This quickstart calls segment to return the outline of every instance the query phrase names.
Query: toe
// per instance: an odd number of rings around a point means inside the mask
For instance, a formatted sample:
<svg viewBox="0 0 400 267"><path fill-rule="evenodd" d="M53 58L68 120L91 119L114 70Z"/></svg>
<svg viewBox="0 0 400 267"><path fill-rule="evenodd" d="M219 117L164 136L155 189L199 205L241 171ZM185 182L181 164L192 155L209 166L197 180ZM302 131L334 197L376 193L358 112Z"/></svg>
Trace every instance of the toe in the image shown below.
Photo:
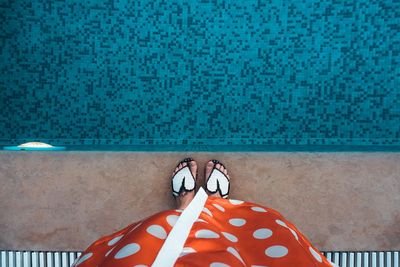
<svg viewBox="0 0 400 267"><path fill-rule="evenodd" d="M197 171L197 163L193 160L188 163L192 172L193 177L196 179Z"/></svg>
<svg viewBox="0 0 400 267"><path fill-rule="evenodd" d="M180 170L186 166L188 164L185 162L182 163L182 162L178 164L174 171L172 175L173 176Z"/></svg>
<svg viewBox="0 0 400 267"><path fill-rule="evenodd" d="M224 165L220 164L217 164L216 166L218 169L219 170L227 176L228 176L229 179L228 172Z"/></svg>
<svg viewBox="0 0 400 267"><path fill-rule="evenodd" d="M206 165L205 177L207 178L209 177L214 166L214 163L211 161L209 161Z"/></svg>
<svg viewBox="0 0 400 267"><path fill-rule="evenodd" d="M217 168L222 172L224 172L225 169L223 165L222 164L218 164Z"/></svg>

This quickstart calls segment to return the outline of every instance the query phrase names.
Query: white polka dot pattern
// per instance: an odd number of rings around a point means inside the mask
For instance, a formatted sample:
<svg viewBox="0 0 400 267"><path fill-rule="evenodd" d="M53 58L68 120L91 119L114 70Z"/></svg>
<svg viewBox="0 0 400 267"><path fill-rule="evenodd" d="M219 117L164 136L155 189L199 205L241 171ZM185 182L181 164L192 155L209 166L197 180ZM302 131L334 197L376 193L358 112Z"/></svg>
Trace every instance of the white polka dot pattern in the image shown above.
<svg viewBox="0 0 400 267"><path fill-rule="evenodd" d="M259 207L251 207L252 210L258 212L267 212L267 210L263 208Z"/></svg>
<svg viewBox="0 0 400 267"><path fill-rule="evenodd" d="M139 223L128 232L132 232L142 225L142 222Z"/></svg>
<svg viewBox="0 0 400 267"><path fill-rule="evenodd" d="M211 212L208 208L204 208L203 211L204 212L210 216L213 217L212 213Z"/></svg>
<svg viewBox="0 0 400 267"><path fill-rule="evenodd" d="M265 250L265 254L270 257L274 258L278 258L286 256L288 253L288 249L286 247L279 245L275 245L270 247Z"/></svg>
<svg viewBox="0 0 400 267"><path fill-rule="evenodd" d="M239 205L245 202L240 200L229 199L229 202L234 205Z"/></svg>
<svg viewBox="0 0 400 267"><path fill-rule="evenodd" d="M115 247L114 247L108 251L105 255L105 257L109 257L107 256L113 251Z"/></svg>
<svg viewBox="0 0 400 267"><path fill-rule="evenodd" d="M246 220L245 220L241 218L232 218L234 219L230 219L229 222L231 225L239 227L244 226L242 225L246 224Z"/></svg>
<svg viewBox="0 0 400 267"><path fill-rule="evenodd" d="M321 255L317 252L311 247L309 247L309 250L313 256L317 261L321 263L322 262L322 258Z"/></svg>
<svg viewBox="0 0 400 267"><path fill-rule="evenodd" d="M184 256L191 253L195 253L197 251L190 247L184 247L180 255L180 257Z"/></svg>
<svg viewBox="0 0 400 267"><path fill-rule="evenodd" d="M238 238L232 234L226 232L222 232L222 233L226 239L227 239L232 242L238 242Z"/></svg>
<svg viewBox="0 0 400 267"><path fill-rule="evenodd" d="M88 253L86 254L81 256L77 262L76 262L75 266L78 266L79 265L90 258L91 256L92 258L93 253Z"/></svg>
<svg viewBox="0 0 400 267"><path fill-rule="evenodd" d="M296 232L297 231L295 231L289 227L286 223L280 220L276 220L275 222L280 225L288 229L289 230L298 242L299 238Z"/></svg>
<svg viewBox="0 0 400 267"><path fill-rule="evenodd" d="M294 229L288 228L296 239L298 242L299 239L297 233L293 230Z"/></svg>
<svg viewBox="0 0 400 267"><path fill-rule="evenodd" d="M219 262L213 262L215 263L211 263L210 266L211 267L230 267L230 265Z"/></svg>
<svg viewBox="0 0 400 267"><path fill-rule="evenodd" d="M280 214L260 205L234 200L211 198L198 211L200 215L192 228L185 246L181 251L177 251L178 262L183 266L190 266L196 258L200 259L202 266L222 267L239 265L244 266L262 267L281 266L288 262L297 262L296 267L309 267L311 263L330 266L321 253L305 239L301 239L301 235L294 226L285 220ZM101 266L102 262L115 266L139 267L150 266L153 262L148 258L147 251L160 249L168 236L168 232L171 228L176 226L181 214L173 210L158 213L154 218L150 217L100 240L79 258L75 266L79 267L94 266ZM204 242L215 245L205 247ZM216 249L217 254L214 254L212 248Z"/></svg>
<svg viewBox="0 0 400 267"><path fill-rule="evenodd" d="M116 253L114 257L116 259L121 259L132 255L136 253L140 250L140 245L136 243L132 243L125 246Z"/></svg>
<svg viewBox="0 0 400 267"><path fill-rule="evenodd" d="M286 223L280 220L276 220L276 223L282 226L287 228L288 227Z"/></svg>
<svg viewBox="0 0 400 267"><path fill-rule="evenodd" d="M166 230L165 232L164 228L159 225L152 225L148 227L146 231L153 236L160 239L166 239L167 235Z"/></svg>
<svg viewBox="0 0 400 267"><path fill-rule="evenodd" d="M244 264L244 262L242 258L236 249L232 247L228 247L227 250L227 251L233 255L238 259Z"/></svg>
<svg viewBox="0 0 400 267"><path fill-rule="evenodd" d="M219 238L220 236L216 233L210 230L204 229L203 230L199 230L195 233L195 237L198 238Z"/></svg>
<svg viewBox="0 0 400 267"><path fill-rule="evenodd" d="M173 227L177 221L179 217L180 216L174 215L170 215L166 217L166 219L168 223L171 227Z"/></svg>
<svg viewBox="0 0 400 267"><path fill-rule="evenodd" d="M225 209L220 205L215 203L211 204L216 208L222 212L225 212Z"/></svg>
<svg viewBox="0 0 400 267"><path fill-rule="evenodd" d="M108 246L112 246L118 242L123 236L124 235L119 235L121 236L118 236L114 238L108 242Z"/></svg>
<svg viewBox="0 0 400 267"><path fill-rule="evenodd" d="M254 238L259 239L265 239L271 237L273 233L270 229L266 228L263 228L259 229L255 231L254 230L253 236Z"/></svg>

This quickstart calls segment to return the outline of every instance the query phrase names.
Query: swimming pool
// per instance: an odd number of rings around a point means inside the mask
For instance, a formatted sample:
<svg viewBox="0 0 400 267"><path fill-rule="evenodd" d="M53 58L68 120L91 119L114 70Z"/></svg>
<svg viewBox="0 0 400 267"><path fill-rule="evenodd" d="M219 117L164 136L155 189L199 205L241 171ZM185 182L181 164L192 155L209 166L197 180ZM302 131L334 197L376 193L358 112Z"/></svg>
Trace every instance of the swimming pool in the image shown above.
<svg viewBox="0 0 400 267"><path fill-rule="evenodd" d="M227 1L112 1L105 3L94 1L64 3L40 0L2 3L0 66L1 100L0 145L5 146L31 141L41 141L63 146L71 150L222 151L400 151L400 37L398 21L400 8L396 1L357 1L350 3L331 1L247 1L243 2Z"/></svg>

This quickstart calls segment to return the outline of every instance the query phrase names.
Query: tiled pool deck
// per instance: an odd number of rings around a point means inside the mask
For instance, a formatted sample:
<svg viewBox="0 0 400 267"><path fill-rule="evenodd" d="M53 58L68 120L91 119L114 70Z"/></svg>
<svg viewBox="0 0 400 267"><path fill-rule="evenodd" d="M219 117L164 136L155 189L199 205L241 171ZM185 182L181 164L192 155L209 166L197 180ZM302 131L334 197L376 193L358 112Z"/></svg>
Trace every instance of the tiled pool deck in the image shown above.
<svg viewBox="0 0 400 267"><path fill-rule="evenodd" d="M35 249L82 250L98 237L112 232L132 222L162 210L173 208L173 200L169 191L169 176L178 161L186 156L193 156L201 167L208 159L217 158L224 162L229 169L232 177L232 198L241 199L259 203L278 210L298 227L320 250L400 250L400 195L400 153L284 153L178 153L114 152L15 152L0 151L0 201L1 205L0 230L0 249ZM203 176L203 168L199 168L199 177Z"/></svg>

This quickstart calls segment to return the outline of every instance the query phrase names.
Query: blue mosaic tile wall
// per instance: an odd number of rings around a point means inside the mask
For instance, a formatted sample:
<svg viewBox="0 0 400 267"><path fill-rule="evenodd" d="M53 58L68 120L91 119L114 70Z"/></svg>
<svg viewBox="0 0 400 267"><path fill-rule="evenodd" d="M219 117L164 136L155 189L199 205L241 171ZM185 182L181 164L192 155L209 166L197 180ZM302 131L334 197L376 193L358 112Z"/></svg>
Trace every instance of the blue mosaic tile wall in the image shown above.
<svg viewBox="0 0 400 267"><path fill-rule="evenodd" d="M48 0L26 1L0 1L0 144L11 145L35 140L61 145L248 145L256 147L262 145L361 145L400 146L400 2L387 0L328 1L312 0L229 1L221 0L178 1L78 0L62 1Z"/></svg>

